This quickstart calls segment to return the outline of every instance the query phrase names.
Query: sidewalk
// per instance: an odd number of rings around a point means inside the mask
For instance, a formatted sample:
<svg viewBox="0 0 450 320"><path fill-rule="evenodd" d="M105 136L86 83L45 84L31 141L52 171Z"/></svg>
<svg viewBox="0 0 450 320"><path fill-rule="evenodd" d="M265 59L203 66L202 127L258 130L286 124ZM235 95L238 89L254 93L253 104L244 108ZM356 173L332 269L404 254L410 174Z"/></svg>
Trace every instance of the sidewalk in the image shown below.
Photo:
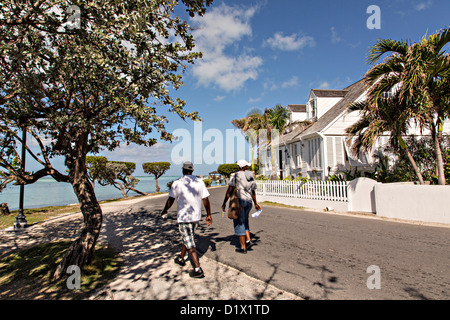
<svg viewBox="0 0 450 320"><path fill-rule="evenodd" d="M190 278L188 272L192 267L189 260L184 268L174 263L173 259L180 249L179 235L175 219L163 219L156 215L145 211L133 210L129 207L149 198L140 196L140 198L102 204L104 219L99 242L107 242L112 246L119 250L123 263L120 273L110 284L93 294L89 299L140 300L172 300L181 299L196 300L200 299L223 300L302 300L297 296L274 287L262 281L250 277L242 272L204 256L200 256L201 266L205 273L205 277L201 279ZM21 248L42 242L74 238L82 223L81 213L66 215L37 224L17 233L5 231L0 232L0 252ZM164 194L149 197L168 197Z"/></svg>

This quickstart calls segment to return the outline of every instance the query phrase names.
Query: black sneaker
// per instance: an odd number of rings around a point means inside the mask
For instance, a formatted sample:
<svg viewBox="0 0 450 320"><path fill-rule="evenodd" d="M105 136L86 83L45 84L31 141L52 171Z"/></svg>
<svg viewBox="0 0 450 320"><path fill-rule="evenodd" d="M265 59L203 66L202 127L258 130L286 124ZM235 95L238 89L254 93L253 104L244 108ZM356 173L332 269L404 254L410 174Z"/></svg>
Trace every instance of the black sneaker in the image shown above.
<svg viewBox="0 0 450 320"><path fill-rule="evenodd" d="M179 256L177 256L174 260L175 263L181 266L185 266L186 263L184 259Z"/></svg>
<svg viewBox="0 0 450 320"><path fill-rule="evenodd" d="M189 272L190 277L195 278L202 278L204 277L204 273L202 269L200 267L198 271L197 271L194 269Z"/></svg>
<svg viewBox="0 0 450 320"><path fill-rule="evenodd" d="M251 240L250 241L246 241L246 249L249 250L254 244Z"/></svg>
<svg viewBox="0 0 450 320"><path fill-rule="evenodd" d="M246 254L247 253L247 249L237 248L236 247L236 252L239 253Z"/></svg>

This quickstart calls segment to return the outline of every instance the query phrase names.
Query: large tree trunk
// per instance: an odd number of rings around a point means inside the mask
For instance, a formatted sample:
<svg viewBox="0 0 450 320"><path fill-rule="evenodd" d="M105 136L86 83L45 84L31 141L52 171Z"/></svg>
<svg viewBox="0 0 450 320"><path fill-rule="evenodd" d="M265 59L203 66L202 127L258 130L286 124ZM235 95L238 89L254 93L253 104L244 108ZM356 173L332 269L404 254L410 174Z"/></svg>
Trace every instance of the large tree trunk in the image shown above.
<svg viewBox="0 0 450 320"><path fill-rule="evenodd" d="M434 145L435 152L436 158L436 165L438 177L438 184L441 185L445 185L446 183L444 166L444 162L440 143L440 136L438 128L440 126L433 123L431 127L431 132Z"/></svg>
<svg viewBox="0 0 450 320"><path fill-rule="evenodd" d="M53 279L58 281L65 272L69 266L74 265L81 267L90 263L94 254L95 246L101 230L102 222L102 211L95 195L93 187L88 178L85 161L87 138L83 144L83 138L80 139L82 146L78 151L73 168L73 188L80 204L80 208L84 219L84 225L81 230L80 235L71 245L68 249L54 274Z"/></svg>
<svg viewBox="0 0 450 320"><path fill-rule="evenodd" d="M404 151L411 164L412 165L417 177L419 181L419 184L423 185L424 183L423 177L417 164L408 148L405 148Z"/></svg>
<svg viewBox="0 0 450 320"><path fill-rule="evenodd" d="M160 190L160 188L158 182L158 178L155 178L155 182L156 192L159 192Z"/></svg>
<svg viewBox="0 0 450 320"><path fill-rule="evenodd" d="M404 152L411 164L419 181L419 184L423 185L424 183L423 177L419 168L407 145L406 144L401 135L400 134L397 138L400 146L400 150Z"/></svg>

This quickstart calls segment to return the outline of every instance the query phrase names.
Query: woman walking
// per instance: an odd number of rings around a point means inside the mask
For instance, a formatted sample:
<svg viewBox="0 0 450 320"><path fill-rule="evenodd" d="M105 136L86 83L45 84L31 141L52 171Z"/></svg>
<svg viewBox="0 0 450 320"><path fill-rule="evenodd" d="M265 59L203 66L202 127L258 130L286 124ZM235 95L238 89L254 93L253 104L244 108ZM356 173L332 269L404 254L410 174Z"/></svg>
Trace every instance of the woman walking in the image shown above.
<svg viewBox="0 0 450 320"><path fill-rule="evenodd" d="M237 188L237 193L241 209L240 213L238 218L233 220L234 229L235 235L239 238L240 248L235 249L237 253L247 253L247 251L253 244L250 237L249 220L249 214L252 207L252 201L258 211L261 209L256 199L256 184L252 172L247 170L250 164L244 160L239 160L237 163L240 170L233 175L231 177L229 184L222 206L222 210L225 212L226 204L231 195L234 191L234 188Z"/></svg>

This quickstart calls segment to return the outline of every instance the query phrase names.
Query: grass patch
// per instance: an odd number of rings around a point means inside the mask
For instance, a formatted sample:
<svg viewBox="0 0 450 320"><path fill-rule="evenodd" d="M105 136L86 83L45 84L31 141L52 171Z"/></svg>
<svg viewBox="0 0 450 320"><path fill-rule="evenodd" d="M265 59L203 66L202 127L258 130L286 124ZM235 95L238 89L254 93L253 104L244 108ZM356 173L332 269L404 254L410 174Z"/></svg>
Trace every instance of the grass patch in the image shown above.
<svg viewBox="0 0 450 320"><path fill-rule="evenodd" d="M56 206L50 206L38 208L28 209L24 209L24 213L26 217L28 224L31 224L43 221L49 218L57 216L62 214L79 212L81 207L77 204L78 205ZM13 210L10 215L0 216L0 229L2 229L13 226L17 215L19 210Z"/></svg>
<svg viewBox="0 0 450 320"><path fill-rule="evenodd" d="M264 205L278 207L288 208L297 209L305 209L305 207L299 206L292 206L278 203L267 201L263 201L265 202L258 203L262 206Z"/></svg>
<svg viewBox="0 0 450 320"><path fill-rule="evenodd" d="M60 280L52 283L51 279L56 269L64 254L72 242L70 241L58 241L38 245L12 253L4 254L0 257L0 299L46 299L50 300L57 299L74 300L85 299L96 290L104 286L116 276L120 268L121 262L117 252L104 244L98 244L95 253L93 260L90 264L82 268L81 273L81 284L80 289L75 289L71 290L67 288L67 281L71 274L68 274Z"/></svg>

